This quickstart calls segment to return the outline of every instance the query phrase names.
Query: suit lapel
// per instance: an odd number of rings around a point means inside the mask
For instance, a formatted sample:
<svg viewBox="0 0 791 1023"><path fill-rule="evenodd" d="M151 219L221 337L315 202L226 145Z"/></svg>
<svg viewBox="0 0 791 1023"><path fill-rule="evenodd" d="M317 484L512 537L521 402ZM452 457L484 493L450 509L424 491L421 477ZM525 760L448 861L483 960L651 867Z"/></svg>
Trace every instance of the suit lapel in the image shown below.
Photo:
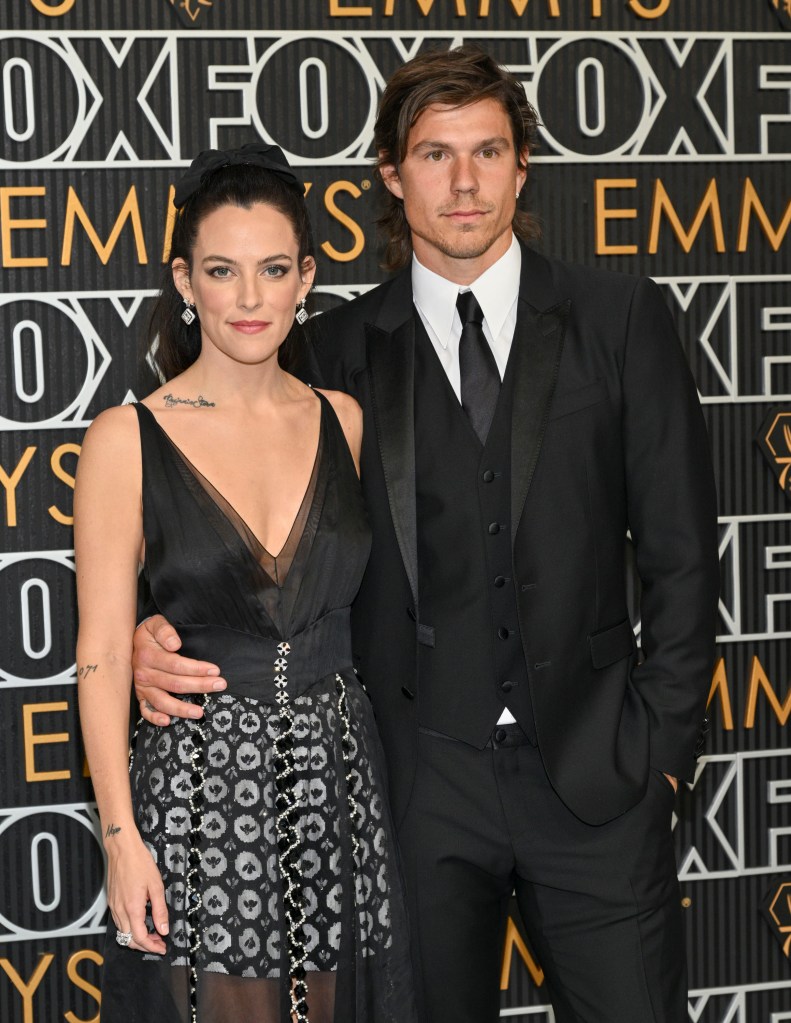
<svg viewBox="0 0 791 1023"><path fill-rule="evenodd" d="M376 324L366 324L367 357L374 422L393 524L417 613L418 599L414 406L414 354L415 338L410 274L406 273L395 279L377 317Z"/></svg>
<svg viewBox="0 0 791 1023"><path fill-rule="evenodd" d="M392 281L373 324L366 324L367 360L371 386L373 416L392 520L416 609L418 598L414 409L414 351L415 343L411 273L407 269ZM511 531L513 543L539 456L558 373L570 302L558 300L547 260L522 245L522 273L517 321L511 356L515 360L511 436Z"/></svg>
<svg viewBox="0 0 791 1023"><path fill-rule="evenodd" d="M511 537L514 542L541 448L558 374L570 304L568 300L557 302L548 262L523 246L522 275L516 328L510 357L515 360L511 436ZM547 302L556 304L546 309Z"/></svg>

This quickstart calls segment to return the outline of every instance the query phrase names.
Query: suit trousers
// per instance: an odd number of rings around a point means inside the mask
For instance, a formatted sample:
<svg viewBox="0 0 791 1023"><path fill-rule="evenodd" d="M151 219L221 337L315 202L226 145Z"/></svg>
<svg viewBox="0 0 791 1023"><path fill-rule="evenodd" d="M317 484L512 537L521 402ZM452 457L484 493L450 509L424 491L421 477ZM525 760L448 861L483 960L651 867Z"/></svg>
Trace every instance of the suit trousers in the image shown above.
<svg viewBox="0 0 791 1023"><path fill-rule="evenodd" d="M516 725L497 728L484 751L426 729L420 733L418 769L411 800L399 834L407 883L423 1023L492 1023L499 1018L501 959L510 896L514 891L530 942L545 976L545 992L554 1009L556 1023L683 1023L687 1018L686 968L680 900L671 830L674 790L664 775L652 769L644 798L625 814L601 826L585 825L565 807L550 785L537 748L529 743Z"/></svg>

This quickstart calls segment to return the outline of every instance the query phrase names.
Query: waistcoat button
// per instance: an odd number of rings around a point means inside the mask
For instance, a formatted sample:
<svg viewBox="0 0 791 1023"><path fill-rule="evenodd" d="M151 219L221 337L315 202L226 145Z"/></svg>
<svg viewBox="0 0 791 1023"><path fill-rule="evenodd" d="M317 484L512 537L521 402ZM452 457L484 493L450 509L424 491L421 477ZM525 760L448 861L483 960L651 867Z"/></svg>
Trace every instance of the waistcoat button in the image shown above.
<svg viewBox="0 0 791 1023"><path fill-rule="evenodd" d="M483 481L487 483L494 481L495 475L492 470L487 470L483 472L482 477Z"/></svg>
<svg viewBox="0 0 791 1023"><path fill-rule="evenodd" d="M506 582L506 578L500 575L498 575L494 580L494 586L497 588L502 588Z"/></svg>
<svg viewBox="0 0 791 1023"><path fill-rule="evenodd" d="M496 522L492 522L488 527L488 532L490 535L494 535L498 534L500 530L500 525Z"/></svg>
<svg viewBox="0 0 791 1023"><path fill-rule="evenodd" d="M510 634L507 627L502 626L498 628L498 637L502 640L507 640Z"/></svg>

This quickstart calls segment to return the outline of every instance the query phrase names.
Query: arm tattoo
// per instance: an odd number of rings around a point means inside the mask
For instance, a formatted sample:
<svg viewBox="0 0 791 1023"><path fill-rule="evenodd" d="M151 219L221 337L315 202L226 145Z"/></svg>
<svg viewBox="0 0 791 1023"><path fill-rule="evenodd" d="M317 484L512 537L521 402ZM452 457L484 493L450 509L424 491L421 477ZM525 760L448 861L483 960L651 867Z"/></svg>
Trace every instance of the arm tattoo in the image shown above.
<svg viewBox="0 0 791 1023"><path fill-rule="evenodd" d="M98 664L88 664L78 668L78 678L87 678L91 673L95 673L98 667Z"/></svg>
<svg viewBox="0 0 791 1023"><path fill-rule="evenodd" d="M215 407L215 403L207 401L201 394L195 399L176 397L169 393L163 397L167 408L172 408L179 404L189 405L195 408L210 407Z"/></svg>
<svg viewBox="0 0 791 1023"><path fill-rule="evenodd" d="M117 834L122 830L120 826L116 826L111 823L107 828L105 834L105 838L113 837Z"/></svg>

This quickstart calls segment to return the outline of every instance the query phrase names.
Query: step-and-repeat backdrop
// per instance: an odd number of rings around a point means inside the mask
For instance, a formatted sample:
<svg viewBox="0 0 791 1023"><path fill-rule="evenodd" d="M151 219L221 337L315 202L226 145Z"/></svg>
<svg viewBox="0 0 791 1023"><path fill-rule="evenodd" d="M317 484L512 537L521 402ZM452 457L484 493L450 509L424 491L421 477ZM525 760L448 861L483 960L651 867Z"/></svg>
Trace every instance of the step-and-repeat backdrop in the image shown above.
<svg viewBox="0 0 791 1023"><path fill-rule="evenodd" d="M692 974L688 1018L699 1023L777 1023L791 1019L791 491L791 0L230 0L2 0L0 7L0 911L0 1017L5 1023L98 1022L104 862L77 721L72 491L82 432L100 410L143 393L136 354L168 245L173 181L197 151L260 139L279 144L303 173L320 251L316 308L329 309L381 281L373 224L378 196L370 168L373 118L383 84L393 71L423 49L476 40L518 76L544 123L526 200L543 222L543 249L562 258L655 277L673 310L708 418L720 493L722 594L708 746L693 785L681 793L674 825ZM540 969L514 913L502 957L503 1017L551 1022Z"/></svg>

